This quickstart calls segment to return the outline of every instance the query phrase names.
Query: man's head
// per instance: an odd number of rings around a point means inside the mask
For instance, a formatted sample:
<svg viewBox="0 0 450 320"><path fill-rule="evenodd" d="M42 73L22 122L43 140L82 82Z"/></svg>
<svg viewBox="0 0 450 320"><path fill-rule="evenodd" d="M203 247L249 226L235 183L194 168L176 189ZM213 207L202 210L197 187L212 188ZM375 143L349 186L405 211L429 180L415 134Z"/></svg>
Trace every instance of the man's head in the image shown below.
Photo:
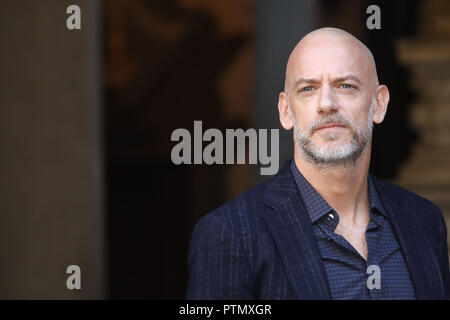
<svg viewBox="0 0 450 320"><path fill-rule="evenodd" d="M357 39L343 30L332 28L323 28L314 31L302 38L290 55L286 69L285 91L280 93L278 105L281 123L286 130L294 129L294 138L297 149L304 158L316 165L331 166L342 163L355 162L367 148L371 140L373 122L379 123L383 121L389 99L389 93L386 86L378 84L375 62L369 49Z"/></svg>

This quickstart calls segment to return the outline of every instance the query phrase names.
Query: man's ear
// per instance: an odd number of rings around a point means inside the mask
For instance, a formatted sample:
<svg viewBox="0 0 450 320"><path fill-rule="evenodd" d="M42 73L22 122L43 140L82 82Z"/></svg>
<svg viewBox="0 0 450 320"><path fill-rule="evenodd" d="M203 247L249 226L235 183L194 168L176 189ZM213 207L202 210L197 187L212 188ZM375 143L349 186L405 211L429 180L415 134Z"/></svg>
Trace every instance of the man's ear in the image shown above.
<svg viewBox="0 0 450 320"><path fill-rule="evenodd" d="M388 104L390 97L388 88L384 85L379 85L376 90L375 98L376 100L373 113L373 121L377 124L381 123L384 119L387 109Z"/></svg>
<svg viewBox="0 0 450 320"><path fill-rule="evenodd" d="M290 113L288 109L288 96L285 92L281 92L279 95L278 107L279 113L280 122L284 129L289 130L293 129L293 120Z"/></svg>

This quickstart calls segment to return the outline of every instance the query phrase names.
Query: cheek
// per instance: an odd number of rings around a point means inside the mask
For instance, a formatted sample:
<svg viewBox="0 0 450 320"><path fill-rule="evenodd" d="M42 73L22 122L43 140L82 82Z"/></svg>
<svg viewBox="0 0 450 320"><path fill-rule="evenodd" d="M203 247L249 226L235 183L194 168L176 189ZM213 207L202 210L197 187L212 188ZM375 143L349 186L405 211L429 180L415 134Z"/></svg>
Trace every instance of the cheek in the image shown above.
<svg viewBox="0 0 450 320"><path fill-rule="evenodd" d="M316 121L316 119L312 119L308 121L297 121L296 126L297 126L297 130L303 134L304 135L310 136L312 133L312 127Z"/></svg>
<svg viewBox="0 0 450 320"><path fill-rule="evenodd" d="M370 121L373 121L373 115L376 111L374 106L372 103L372 101L369 101L368 103L361 113L360 118L360 123L365 123L369 120L368 119L370 115Z"/></svg>
<svg viewBox="0 0 450 320"><path fill-rule="evenodd" d="M357 124L361 124L367 122L367 118L368 118L372 102L372 100L363 99L365 100L363 101L357 101L359 102L353 104L349 104L342 114L349 119L351 119L353 123Z"/></svg>
<svg viewBox="0 0 450 320"><path fill-rule="evenodd" d="M308 110L312 110L306 105L302 105L298 104L295 108L294 119L296 126L300 128L301 129L307 128L310 123L316 120L313 116L312 112L308 112Z"/></svg>

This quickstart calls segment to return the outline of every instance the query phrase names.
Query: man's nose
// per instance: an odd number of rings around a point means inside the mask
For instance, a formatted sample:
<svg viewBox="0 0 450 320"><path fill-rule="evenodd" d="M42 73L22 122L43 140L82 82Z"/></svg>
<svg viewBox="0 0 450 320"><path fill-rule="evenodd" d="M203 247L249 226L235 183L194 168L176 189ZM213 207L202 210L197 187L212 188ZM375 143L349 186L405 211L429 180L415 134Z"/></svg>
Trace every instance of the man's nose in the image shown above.
<svg viewBox="0 0 450 320"><path fill-rule="evenodd" d="M328 86L323 86L321 89L319 98L318 107L318 113L324 115L336 112L338 108L338 104L336 99L335 94L332 89Z"/></svg>

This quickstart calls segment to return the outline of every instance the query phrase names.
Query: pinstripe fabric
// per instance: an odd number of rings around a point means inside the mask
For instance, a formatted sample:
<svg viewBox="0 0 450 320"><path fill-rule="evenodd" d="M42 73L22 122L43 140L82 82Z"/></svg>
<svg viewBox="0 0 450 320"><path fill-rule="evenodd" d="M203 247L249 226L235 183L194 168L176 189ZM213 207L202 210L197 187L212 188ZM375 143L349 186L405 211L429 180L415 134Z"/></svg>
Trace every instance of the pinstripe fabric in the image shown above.
<svg viewBox="0 0 450 320"><path fill-rule="evenodd" d="M197 223L192 234L188 259L189 277L187 292L187 299L331 299L331 294L325 270L312 226L288 163L277 175L218 208L200 219ZM440 210L432 203L405 190L374 178L374 183L400 245L403 250L417 299L443 299L449 295L449 271L445 224Z"/></svg>
<svg viewBox="0 0 450 320"><path fill-rule="evenodd" d="M334 232L339 222L339 215L320 195L308 182L297 168L294 161L291 161L291 170L311 221L330 287L332 299L371 299L375 300L388 299L416 299L409 273L402 252L381 202L369 175L368 179L370 219L366 232L366 239L368 251L367 261L341 236ZM367 267L374 264L380 268L381 289L368 289L367 284Z"/></svg>

